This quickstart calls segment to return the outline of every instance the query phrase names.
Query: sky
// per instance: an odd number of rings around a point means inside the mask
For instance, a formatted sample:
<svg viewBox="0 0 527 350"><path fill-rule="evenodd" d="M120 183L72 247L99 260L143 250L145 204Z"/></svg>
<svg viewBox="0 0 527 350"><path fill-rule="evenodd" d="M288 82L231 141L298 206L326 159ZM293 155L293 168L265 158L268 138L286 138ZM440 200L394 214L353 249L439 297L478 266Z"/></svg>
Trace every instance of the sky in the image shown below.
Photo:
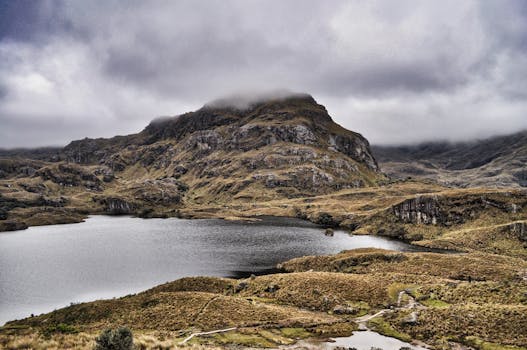
<svg viewBox="0 0 527 350"><path fill-rule="evenodd" d="M149 1L57 1L0 1L0 148L64 145L72 140L87 137L107 137L138 132L154 118L181 114L199 108L209 101L234 94L282 89L308 93L325 106L335 121L347 128L361 133L374 144L404 144L438 140L460 141L516 132L527 128L527 2L520 0L455 0L317 1L303 0L261 1L257 0Z"/></svg>

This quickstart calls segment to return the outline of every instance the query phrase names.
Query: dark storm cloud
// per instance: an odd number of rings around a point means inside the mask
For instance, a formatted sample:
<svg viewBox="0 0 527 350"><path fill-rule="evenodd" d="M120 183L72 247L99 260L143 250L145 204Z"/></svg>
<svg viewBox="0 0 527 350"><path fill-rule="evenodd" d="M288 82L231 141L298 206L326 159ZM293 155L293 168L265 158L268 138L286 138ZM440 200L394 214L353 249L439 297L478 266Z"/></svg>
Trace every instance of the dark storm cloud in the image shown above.
<svg viewBox="0 0 527 350"><path fill-rule="evenodd" d="M0 0L0 41L4 40L31 41L36 44L38 39L50 34L64 35L63 32L71 30L71 23L69 23L67 18L62 18L55 15L61 7L58 2L48 1L22 0Z"/></svg>
<svg viewBox="0 0 527 350"><path fill-rule="evenodd" d="M326 106L337 122L362 133L376 143L415 142L430 139L467 139L526 128L527 86L527 5L522 1L509 1L505 7L502 1L372 1L283 1L270 3L266 1L89 1L0 1L0 123L10 126L0 128L0 147L65 143L78 136L105 136L136 131L156 116L182 113L221 96L284 89L309 93ZM30 125L41 125L46 132L36 133Z"/></svg>
<svg viewBox="0 0 527 350"><path fill-rule="evenodd" d="M19 1L9 1L0 1L0 40L10 38L16 40L20 40L29 39L33 33L35 29L39 27L41 18L39 15L41 5L34 1L25 0Z"/></svg>

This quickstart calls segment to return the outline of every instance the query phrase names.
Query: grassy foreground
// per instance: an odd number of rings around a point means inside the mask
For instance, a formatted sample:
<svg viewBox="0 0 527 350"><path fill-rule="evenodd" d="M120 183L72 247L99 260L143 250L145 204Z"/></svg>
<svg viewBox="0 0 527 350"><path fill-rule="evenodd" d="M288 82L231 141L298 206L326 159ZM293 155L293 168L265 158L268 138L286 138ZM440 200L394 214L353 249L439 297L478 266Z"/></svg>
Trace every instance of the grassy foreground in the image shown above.
<svg viewBox="0 0 527 350"><path fill-rule="evenodd" d="M527 194L519 189L449 188L435 184L412 181L397 181L380 186L339 190L335 193L285 198L278 193L263 192L255 184L223 199L220 192L213 200L198 190L189 190L184 203L173 206L153 206L147 213L130 212L142 216L241 219L269 215L303 218L327 227L340 227L356 234L376 234L405 240L417 245L454 250L458 254L404 253L374 249L359 249L330 256L302 257L282 264L283 273L242 280L211 278L187 278L162 285L136 295L75 305L43 315L11 322L0 331L0 348L15 349L40 348L44 349L93 348L95 337L106 327L128 326L133 331L136 346L141 349L161 349L175 347L191 333L235 327L233 331L194 338L184 346L230 346L273 347L295 343L300 338L350 335L361 324L384 334L404 340L419 340L439 349L455 348L459 344L482 350L527 348ZM28 225L78 221L90 213L104 212L105 200L98 201L75 187L60 188L61 194L70 199L67 205L47 201L43 207L39 196L18 190L16 180L7 180L14 183L1 189L11 217ZM123 195L111 205L135 208L129 198ZM367 318L381 310L388 310L378 317ZM104 191L113 196L112 183ZM403 290L403 307L397 304Z"/></svg>
<svg viewBox="0 0 527 350"><path fill-rule="evenodd" d="M369 327L381 333L408 341L419 340L440 349L449 349L456 343L479 349L517 349L527 347L527 262L522 259L479 252L464 254L406 253L375 249L358 249L331 256L297 258L283 264L285 272L239 280L206 277L186 278L158 286L142 293L121 298L73 305L50 313L8 323L0 332L0 346L7 349L46 348L92 348L97 334L106 327L127 326L134 332L135 344L140 349L168 349L176 346L191 333L236 327L233 331L192 338L186 347L212 346L216 347L235 346L268 347L291 344L304 337L349 336L358 326L360 320L381 310L387 310L382 316L366 320ZM407 321L411 312L417 313L415 322Z"/></svg>

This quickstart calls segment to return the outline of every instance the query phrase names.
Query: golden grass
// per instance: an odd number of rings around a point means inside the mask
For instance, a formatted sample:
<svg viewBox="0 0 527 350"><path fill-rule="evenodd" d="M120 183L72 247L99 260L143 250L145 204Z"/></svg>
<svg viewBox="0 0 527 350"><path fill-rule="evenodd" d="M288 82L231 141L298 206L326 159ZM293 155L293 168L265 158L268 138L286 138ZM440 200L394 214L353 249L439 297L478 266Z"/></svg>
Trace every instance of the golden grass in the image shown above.
<svg viewBox="0 0 527 350"><path fill-rule="evenodd" d="M334 272L344 272L357 274L388 273L400 273L424 276L434 276L443 278L463 280L471 279L476 280L502 281L516 279L518 275L527 269L527 262L521 259L499 255L474 252L469 254L416 253L405 253L376 249L366 248L347 251L331 256L312 256L293 259L280 265L287 271L307 271L312 270Z"/></svg>
<svg viewBox="0 0 527 350"><path fill-rule="evenodd" d="M408 325L400 322L396 315L385 317L391 326L401 332L406 333L415 338L432 343L439 343L440 339L446 336L455 341L466 343L470 342L470 337L476 337L485 342L523 347L527 347L527 306L487 304L480 305L470 304L459 304L441 308L432 307L419 311L418 324L414 325Z"/></svg>

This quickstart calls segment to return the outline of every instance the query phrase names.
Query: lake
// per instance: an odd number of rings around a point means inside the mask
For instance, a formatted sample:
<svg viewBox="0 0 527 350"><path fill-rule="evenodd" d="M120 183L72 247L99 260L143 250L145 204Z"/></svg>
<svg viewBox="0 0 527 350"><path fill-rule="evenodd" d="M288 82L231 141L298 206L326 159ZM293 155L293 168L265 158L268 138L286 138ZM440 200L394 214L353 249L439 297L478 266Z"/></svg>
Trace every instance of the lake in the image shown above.
<svg viewBox="0 0 527 350"><path fill-rule="evenodd" d="M373 236L351 236L343 231L336 230L333 237L325 236L321 228L308 222L289 218L263 218L258 222L239 222L219 220L145 219L127 217L91 216L84 223L33 227L22 231L0 233L0 325L7 321L53 310L77 302L116 297L138 292L162 283L187 276L200 276L242 277L272 270L276 264L299 256L333 254L343 250L366 247L373 247L404 251L411 251L417 248L401 242Z"/></svg>

